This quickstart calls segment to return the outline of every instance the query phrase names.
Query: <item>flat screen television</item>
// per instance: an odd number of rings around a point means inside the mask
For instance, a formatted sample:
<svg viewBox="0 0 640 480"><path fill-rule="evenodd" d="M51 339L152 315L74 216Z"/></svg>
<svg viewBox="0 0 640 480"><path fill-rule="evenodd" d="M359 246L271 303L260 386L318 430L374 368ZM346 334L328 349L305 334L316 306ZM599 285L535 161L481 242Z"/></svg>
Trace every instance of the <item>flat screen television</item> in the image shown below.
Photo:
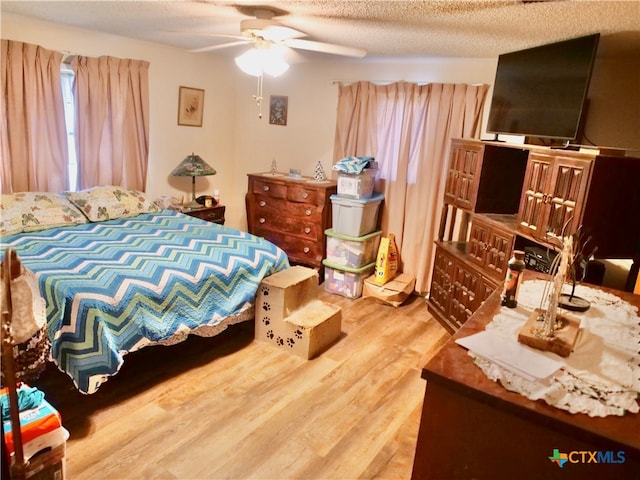
<svg viewBox="0 0 640 480"><path fill-rule="evenodd" d="M561 139L569 142L575 139L578 134L599 39L600 33L504 54L499 56L487 128L488 132L498 134L521 135L543 139Z"/></svg>

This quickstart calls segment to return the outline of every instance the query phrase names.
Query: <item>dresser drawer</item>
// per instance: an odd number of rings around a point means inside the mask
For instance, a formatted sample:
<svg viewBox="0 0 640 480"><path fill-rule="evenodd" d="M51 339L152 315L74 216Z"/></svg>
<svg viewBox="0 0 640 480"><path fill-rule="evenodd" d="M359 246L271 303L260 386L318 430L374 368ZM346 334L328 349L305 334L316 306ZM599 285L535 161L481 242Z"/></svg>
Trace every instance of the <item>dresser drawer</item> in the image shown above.
<svg viewBox="0 0 640 480"><path fill-rule="evenodd" d="M317 200L317 190L300 185L290 185L287 189L287 199L293 202L299 202L303 203L316 204Z"/></svg>
<svg viewBox="0 0 640 480"><path fill-rule="evenodd" d="M291 236L278 231L269 230L268 228L256 227L254 234L264 238L277 245L281 248L286 251L290 261L301 263L305 263L305 261L318 267L324 257L324 245L323 241L310 240L306 240Z"/></svg>
<svg viewBox="0 0 640 480"><path fill-rule="evenodd" d="M274 198L278 198L287 199L287 186L282 184L272 182L258 179L255 179L253 183L252 193L256 194L260 194Z"/></svg>
<svg viewBox="0 0 640 480"><path fill-rule="evenodd" d="M308 262L320 264L324 256L324 250L323 245L316 242L310 242L294 240L292 243L285 243L285 249L287 252L289 257L295 261L300 262L308 261Z"/></svg>
<svg viewBox="0 0 640 480"><path fill-rule="evenodd" d="M256 208L255 212L257 217L277 216L280 217L294 217L311 221L316 221L321 220L324 206L320 206L312 204L291 202L284 199L274 198L264 195L255 195L255 202Z"/></svg>
<svg viewBox="0 0 640 480"><path fill-rule="evenodd" d="M282 232L280 234L293 235L315 241L324 241L324 231L319 223L312 221L302 221L289 217L284 217L275 213L258 217L255 226L255 231L265 231Z"/></svg>

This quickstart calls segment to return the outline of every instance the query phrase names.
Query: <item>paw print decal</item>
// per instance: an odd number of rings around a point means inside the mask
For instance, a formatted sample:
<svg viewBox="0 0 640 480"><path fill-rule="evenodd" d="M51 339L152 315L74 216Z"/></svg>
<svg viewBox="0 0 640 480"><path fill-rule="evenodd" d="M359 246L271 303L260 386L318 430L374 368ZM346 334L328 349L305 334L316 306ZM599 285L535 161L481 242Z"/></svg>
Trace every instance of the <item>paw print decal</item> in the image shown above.
<svg viewBox="0 0 640 480"><path fill-rule="evenodd" d="M262 320L263 324L267 326L270 325L270 321L269 317L264 316Z"/></svg>
<svg viewBox="0 0 640 480"><path fill-rule="evenodd" d="M271 341L274 337L275 336L273 330L268 330L266 333L267 338L271 339Z"/></svg>
<svg viewBox="0 0 640 480"><path fill-rule="evenodd" d="M295 342L296 341L292 338L288 338L287 341L287 345L292 348L294 346Z"/></svg>
<svg viewBox="0 0 640 480"><path fill-rule="evenodd" d="M270 311L271 309L270 304L269 304L265 302L262 307L264 311Z"/></svg>
<svg viewBox="0 0 640 480"><path fill-rule="evenodd" d="M282 346L284 346L284 342L283 338L278 336L276 340L277 345Z"/></svg>
<svg viewBox="0 0 640 480"><path fill-rule="evenodd" d="M267 286L263 286L262 289L262 293L264 296L268 296L269 294L269 288Z"/></svg>
<svg viewBox="0 0 640 480"><path fill-rule="evenodd" d="M296 329L294 333L297 339L302 339L303 335L303 333L300 329Z"/></svg>

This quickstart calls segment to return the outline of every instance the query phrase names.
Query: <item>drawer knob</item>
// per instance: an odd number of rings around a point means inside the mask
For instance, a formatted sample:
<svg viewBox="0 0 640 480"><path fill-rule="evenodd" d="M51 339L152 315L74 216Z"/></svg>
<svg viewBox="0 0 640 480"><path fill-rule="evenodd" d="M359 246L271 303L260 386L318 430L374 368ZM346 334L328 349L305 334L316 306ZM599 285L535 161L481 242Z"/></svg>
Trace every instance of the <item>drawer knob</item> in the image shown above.
<svg viewBox="0 0 640 480"><path fill-rule="evenodd" d="M266 220L264 217L260 217L259 219L259 223L263 224L264 222L265 224Z"/></svg>
<svg viewBox="0 0 640 480"><path fill-rule="evenodd" d="M304 247L303 252L304 250L305 255L307 253L309 253L310 249L309 247Z"/></svg>
<svg viewBox="0 0 640 480"><path fill-rule="evenodd" d="M308 234L311 232L311 228L309 227L305 227L304 231L307 235Z"/></svg>
<svg viewBox="0 0 640 480"><path fill-rule="evenodd" d="M306 215L309 216L313 213L312 212L310 209L306 209L305 212Z"/></svg>
<svg viewBox="0 0 640 480"><path fill-rule="evenodd" d="M266 191L269 191L270 187L266 185L264 187L263 185L263 189L266 193Z"/></svg>
<svg viewBox="0 0 640 480"><path fill-rule="evenodd" d="M302 196L305 200L306 199L309 197L309 193L305 191Z"/></svg>
<svg viewBox="0 0 640 480"><path fill-rule="evenodd" d="M262 199L259 203L260 207L262 207L266 206L266 202L263 200Z"/></svg>

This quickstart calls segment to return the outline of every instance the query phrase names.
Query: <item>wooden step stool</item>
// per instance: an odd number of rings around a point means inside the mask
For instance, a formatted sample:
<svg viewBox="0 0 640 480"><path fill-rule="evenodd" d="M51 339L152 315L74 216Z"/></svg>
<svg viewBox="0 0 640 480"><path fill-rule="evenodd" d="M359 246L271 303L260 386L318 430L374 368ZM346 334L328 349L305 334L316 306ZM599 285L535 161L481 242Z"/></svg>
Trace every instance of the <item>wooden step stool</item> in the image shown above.
<svg viewBox="0 0 640 480"><path fill-rule="evenodd" d="M313 269L301 266L295 266L265 278L258 289L255 311L255 339L280 347L306 359L311 359L324 351L341 336L341 308L317 299L318 285L318 273Z"/></svg>

